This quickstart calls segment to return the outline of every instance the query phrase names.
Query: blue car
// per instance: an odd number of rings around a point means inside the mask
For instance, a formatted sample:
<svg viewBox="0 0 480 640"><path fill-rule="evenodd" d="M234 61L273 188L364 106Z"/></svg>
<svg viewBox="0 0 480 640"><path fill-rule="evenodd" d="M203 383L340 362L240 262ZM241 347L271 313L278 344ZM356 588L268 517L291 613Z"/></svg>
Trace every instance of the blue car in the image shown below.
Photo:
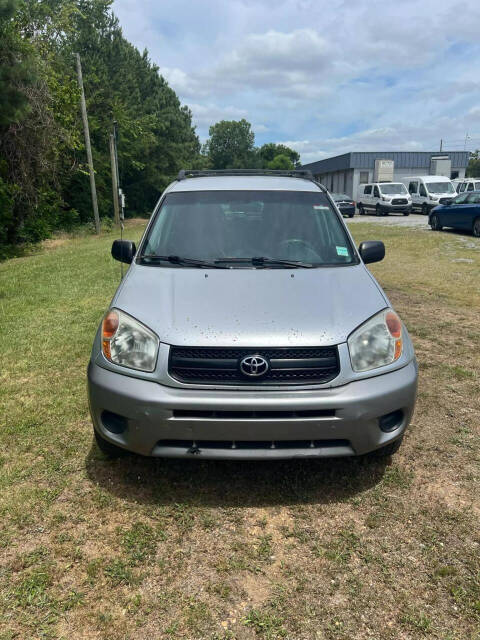
<svg viewBox="0 0 480 640"><path fill-rule="evenodd" d="M457 196L448 204L435 207L429 214L429 223L433 231L440 231L444 227L448 227L471 231L475 237L480 237L480 191L471 191L467 193L465 192Z"/></svg>

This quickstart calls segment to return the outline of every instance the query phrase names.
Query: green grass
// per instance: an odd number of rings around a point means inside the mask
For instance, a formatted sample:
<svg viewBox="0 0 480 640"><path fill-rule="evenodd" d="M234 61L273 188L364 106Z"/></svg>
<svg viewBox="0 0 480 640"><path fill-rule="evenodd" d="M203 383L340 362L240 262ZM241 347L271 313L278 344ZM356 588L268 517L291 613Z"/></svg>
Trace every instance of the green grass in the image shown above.
<svg viewBox="0 0 480 640"><path fill-rule="evenodd" d="M356 240L384 239L387 259L371 268L406 323L414 340L420 365L420 383L417 410L403 446L392 461L349 460L242 463L163 461L130 456L113 462L103 457L93 442L86 396L86 368L95 331L120 279L120 267L109 254L113 234L67 238L46 244L33 254L0 263L0 640L87 638L135 640L146 638L292 638L296 640L350 638L477 640L480 618L479 513L479 376L480 242L458 234L379 226L364 221L351 226ZM124 236L139 239L143 225L133 224ZM474 262L453 262L465 257Z"/></svg>

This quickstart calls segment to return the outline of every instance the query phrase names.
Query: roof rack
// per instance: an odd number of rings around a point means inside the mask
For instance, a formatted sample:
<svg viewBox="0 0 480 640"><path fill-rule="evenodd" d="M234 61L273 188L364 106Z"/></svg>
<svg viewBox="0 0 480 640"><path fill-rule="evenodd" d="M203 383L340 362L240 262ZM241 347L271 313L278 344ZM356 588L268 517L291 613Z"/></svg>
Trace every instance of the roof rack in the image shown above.
<svg viewBox="0 0 480 640"><path fill-rule="evenodd" d="M307 179L315 182L313 175L310 170L282 170L260 169L235 169L213 170L185 170L183 169L179 171L177 178L180 181L189 178L211 176L274 176L291 177Z"/></svg>

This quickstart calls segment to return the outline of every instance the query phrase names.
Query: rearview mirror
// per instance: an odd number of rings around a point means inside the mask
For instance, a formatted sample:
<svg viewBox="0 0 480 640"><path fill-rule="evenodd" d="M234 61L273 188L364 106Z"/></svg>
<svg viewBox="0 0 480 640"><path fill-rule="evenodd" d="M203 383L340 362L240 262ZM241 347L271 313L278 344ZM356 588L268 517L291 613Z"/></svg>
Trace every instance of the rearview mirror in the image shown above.
<svg viewBox="0 0 480 640"><path fill-rule="evenodd" d="M380 261L384 258L385 254L385 247L383 241L364 241L359 246L359 252L362 259L365 264L372 263Z"/></svg>
<svg viewBox="0 0 480 640"><path fill-rule="evenodd" d="M125 263L130 264L134 257L136 252L136 248L135 243L127 240L115 240L112 245L111 254L114 259Z"/></svg>

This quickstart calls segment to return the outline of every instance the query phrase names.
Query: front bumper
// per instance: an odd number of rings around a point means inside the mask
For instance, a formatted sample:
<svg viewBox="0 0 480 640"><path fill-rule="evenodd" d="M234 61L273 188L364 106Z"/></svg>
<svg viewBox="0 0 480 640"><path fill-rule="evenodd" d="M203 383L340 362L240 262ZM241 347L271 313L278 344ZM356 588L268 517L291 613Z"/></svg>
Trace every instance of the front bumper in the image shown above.
<svg viewBox="0 0 480 640"><path fill-rule="evenodd" d="M410 213L412 210L412 204L402 205L394 205L386 203L381 203L380 206L381 210L386 213Z"/></svg>
<svg viewBox="0 0 480 640"><path fill-rule="evenodd" d="M339 209L340 213L345 216L349 216L350 217L355 215L356 206L340 206Z"/></svg>
<svg viewBox="0 0 480 640"><path fill-rule="evenodd" d="M361 455L382 447L402 436L414 411L417 383L417 364L415 359L401 369L371 378L355 381L339 387L326 389L273 391L203 390L169 387L153 382L115 373L90 362L88 370L88 388L90 408L94 428L106 440L118 446L146 456L230 459L244 460ZM105 427L105 410L127 418L122 433L114 433ZM401 410L400 418L393 431L385 432L379 428L379 417Z"/></svg>

